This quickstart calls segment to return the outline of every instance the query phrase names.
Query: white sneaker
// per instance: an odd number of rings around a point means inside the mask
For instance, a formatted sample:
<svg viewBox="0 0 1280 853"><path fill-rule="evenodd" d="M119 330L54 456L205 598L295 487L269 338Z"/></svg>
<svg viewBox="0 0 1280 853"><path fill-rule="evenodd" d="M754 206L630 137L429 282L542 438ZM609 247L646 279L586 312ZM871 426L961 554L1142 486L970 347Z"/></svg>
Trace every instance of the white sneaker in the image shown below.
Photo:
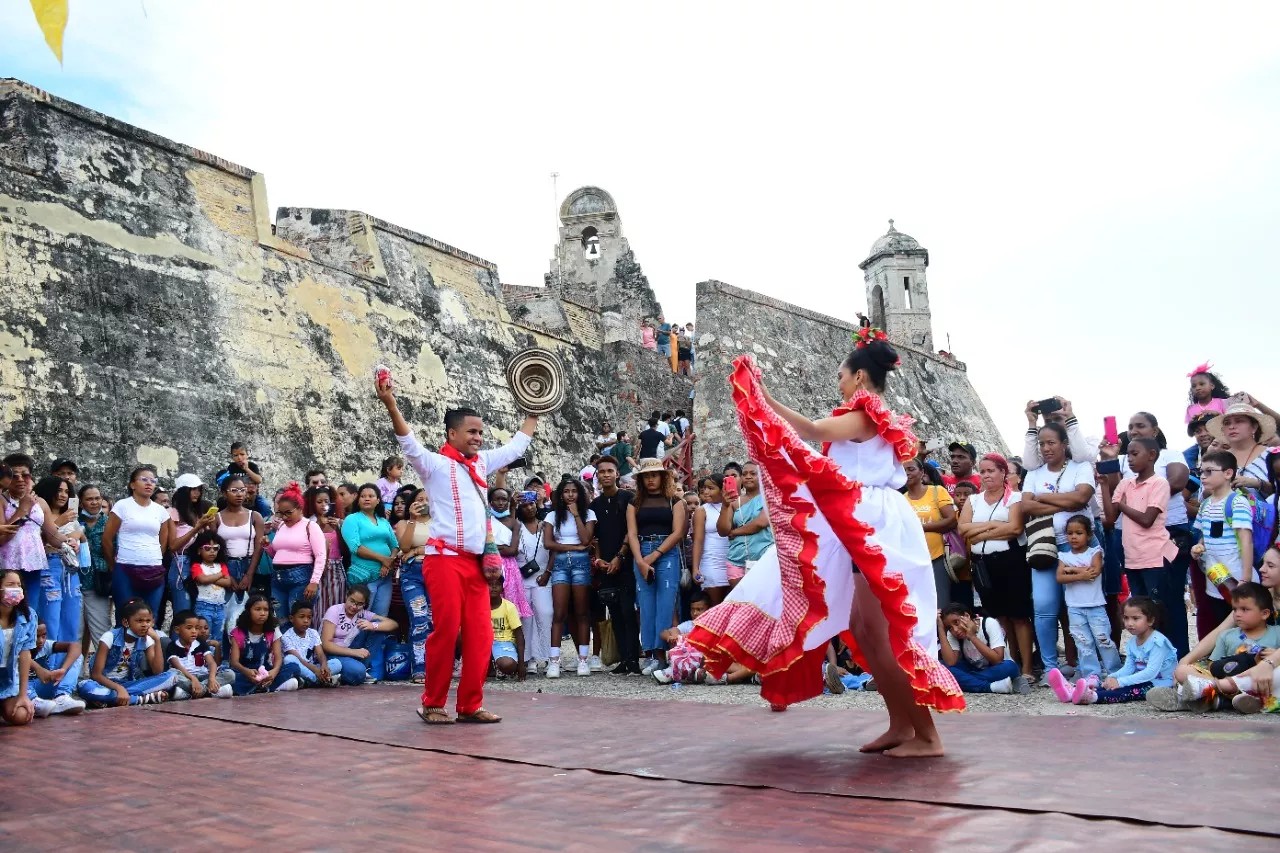
<svg viewBox="0 0 1280 853"><path fill-rule="evenodd" d="M990 692L994 694L1010 694L1014 692L1013 684L1011 678L1007 677L990 684Z"/></svg>
<svg viewBox="0 0 1280 853"><path fill-rule="evenodd" d="M652 658L648 658L641 670L642 675L652 675L655 670L664 668L664 665L656 659Z"/></svg>
<svg viewBox="0 0 1280 853"><path fill-rule="evenodd" d="M459 660L455 660L453 669L452 678L455 679L460 679L462 672L462 663L460 659Z"/></svg>
<svg viewBox="0 0 1280 853"><path fill-rule="evenodd" d="M591 655L588 662L589 662L590 672L600 672L604 671L604 667L599 656L597 655Z"/></svg>
<svg viewBox="0 0 1280 853"><path fill-rule="evenodd" d="M54 701L36 697L32 700L35 716L43 718L48 716L54 712Z"/></svg>
<svg viewBox="0 0 1280 853"><path fill-rule="evenodd" d="M527 662L526 671L526 675L536 676L538 673L538 666L537 661L532 660Z"/></svg>
<svg viewBox="0 0 1280 853"><path fill-rule="evenodd" d="M656 669L651 672L652 677L660 684L668 684L672 682L672 676L669 669L661 668L660 669Z"/></svg>
<svg viewBox="0 0 1280 853"><path fill-rule="evenodd" d="M175 687L173 693L173 699L178 701L185 700L190 698L190 693L181 687Z"/></svg>
<svg viewBox="0 0 1280 853"><path fill-rule="evenodd" d="M590 676L591 672L591 666L587 658L579 658L576 673L579 676Z"/></svg>
<svg viewBox="0 0 1280 853"><path fill-rule="evenodd" d="M1201 699L1209 690L1213 686L1210 681L1201 677L1194 675L1189 675L1185 682L1181 683L1178 688L1179 698L1184 701L1191 702Z"/></svg>
<svg viewBox="0 0 1280 853"><path fill-rule="evenodd" d="M57 714L61 713L72 714L76 714L84 711L86 707L86 703L75 698L68 694L60 694L54 698L52 713Z"/></svg>
<svg viewBox="0 0 1280 853"><path fill-rule="evenodd" d="M546 674L546 678L551 679L558 679L560 676L560 663L558 658L552 658L547 667Z"/></svg>
<svg viewBox="0 0 1280 853"><path fill-rule="evenodd" d="M232 685L228 684L222 684L214 695L219 698L231 698L234 696Z"/></svg>
<svg viewBox="0 0 1280 853"><path fill-rule="evenodd" d="M297 691L299 688L299 682L297 678L291 678L282 683L274 692L288 692Z"/></svg>

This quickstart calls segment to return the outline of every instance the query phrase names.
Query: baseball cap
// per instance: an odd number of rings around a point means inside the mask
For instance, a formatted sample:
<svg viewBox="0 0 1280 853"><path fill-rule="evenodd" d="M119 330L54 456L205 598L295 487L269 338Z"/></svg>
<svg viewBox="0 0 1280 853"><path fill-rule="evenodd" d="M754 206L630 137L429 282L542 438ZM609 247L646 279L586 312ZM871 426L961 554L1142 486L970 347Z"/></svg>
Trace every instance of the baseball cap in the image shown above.
<svg viewBox="0 0 1280 853"><path fill-rule="evenodd" d="M960 449L966 452L971 458L976 460L978 454L976 448L971 444L961 441L956 441L948 444L948 451L954 451Z"/></svg>
<svg viewBox="0 0 1280 853"><path fill-rule="evenodd" d="M175 481L174 486L175 489L186 488L194 488L203 486L201 479L195 474L188 473L180 475Z"/></svg>
<svg viewBox="0 0 1280 853"><path fill-rule="evenodd" d="M70 468L74 473L78 474L79 472L78 466L73 460L64 458L55 460L50 467L50 472L56 471L65 467Z"/></svg>

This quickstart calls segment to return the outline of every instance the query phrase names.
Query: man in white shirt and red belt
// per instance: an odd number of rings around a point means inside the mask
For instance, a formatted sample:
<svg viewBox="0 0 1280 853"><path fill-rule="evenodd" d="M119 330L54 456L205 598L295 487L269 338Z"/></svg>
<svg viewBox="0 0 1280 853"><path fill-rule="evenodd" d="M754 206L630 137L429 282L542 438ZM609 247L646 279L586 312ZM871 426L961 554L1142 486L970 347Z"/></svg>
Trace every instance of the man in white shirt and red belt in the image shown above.
<svg viewBox="0 0 1280 853"><path fill-rule="evenodd" d="M478 413L468 408L450 409L445 416L446 442L437 454L422 447L399 411L389 378L377 382L377 393L387 409L404 455L417 471L428 496L431 515L429 537L423 562L424 581L431 604L434 631L427 637L425 685L419 716L428 724L453 724L445 708L456 639L462 630L462 670L457 689L458 722L497 723L501 718L482 708L483 686L492 653L493 637L489 591L482 567L487 542L490 538L486 474L522 457L530 444L538 419L529 415L512 441L498 449L482 451L484 424Z"/></svg>

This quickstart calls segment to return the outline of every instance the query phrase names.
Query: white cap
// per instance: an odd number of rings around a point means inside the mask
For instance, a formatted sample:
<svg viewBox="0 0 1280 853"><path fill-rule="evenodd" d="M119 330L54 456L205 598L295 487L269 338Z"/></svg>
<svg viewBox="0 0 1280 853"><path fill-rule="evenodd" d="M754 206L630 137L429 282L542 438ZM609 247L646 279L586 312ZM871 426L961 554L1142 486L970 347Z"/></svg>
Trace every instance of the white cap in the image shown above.
<svg viewBox="0 0 1280 853"><path fill-rule="evenodd" d="M197 475L188 473L179 476L175 481L175 489L184 488L194 488L204 486L201 480Z"/></svg>

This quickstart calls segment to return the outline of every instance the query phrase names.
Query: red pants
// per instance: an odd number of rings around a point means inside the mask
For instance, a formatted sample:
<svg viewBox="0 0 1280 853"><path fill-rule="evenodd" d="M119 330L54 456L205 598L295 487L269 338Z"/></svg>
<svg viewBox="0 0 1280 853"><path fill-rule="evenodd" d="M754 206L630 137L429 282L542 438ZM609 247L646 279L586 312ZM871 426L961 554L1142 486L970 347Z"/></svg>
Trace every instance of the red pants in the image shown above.
<svg viewBox="0 0 1280 853"><path fill-rule="evenodd" d="M445 708L453 667L455 644L461 630L462 646L462 670L457 692L457 713L472 714L482 707L484 682L491 659L493 639L489 590L481 569L481 557L472 555L426 555L423 559L423 574L433 620L433 631L426 639L425 686L422 701L424 707Z"/></svg>

